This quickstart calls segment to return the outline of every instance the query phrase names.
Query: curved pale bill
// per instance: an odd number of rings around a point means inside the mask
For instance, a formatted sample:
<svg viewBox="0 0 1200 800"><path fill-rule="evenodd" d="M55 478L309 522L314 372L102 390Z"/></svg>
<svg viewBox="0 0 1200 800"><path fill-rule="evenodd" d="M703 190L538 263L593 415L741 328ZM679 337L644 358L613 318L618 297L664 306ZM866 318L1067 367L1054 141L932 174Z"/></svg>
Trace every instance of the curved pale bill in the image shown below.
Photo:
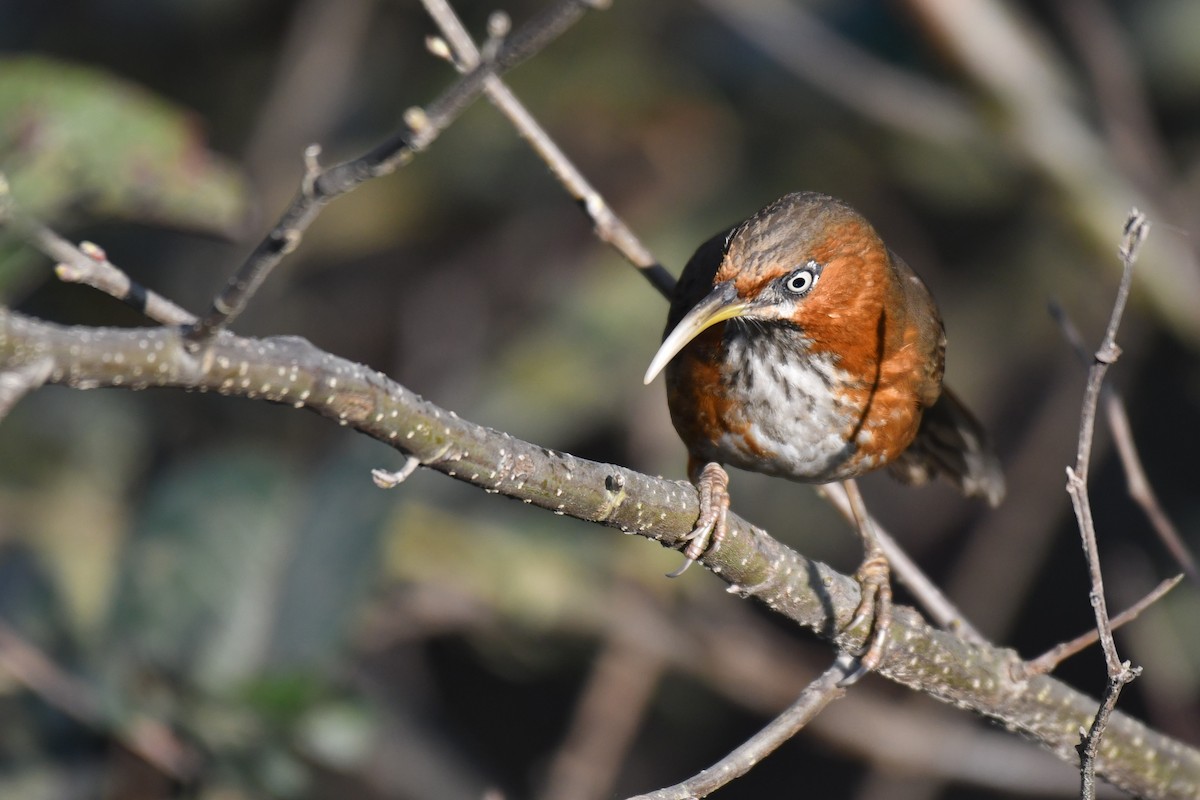
<svg viewBox="0 0 1200 800"><path fill-rule="evenodd" d="M644 377L644 383L649 384L657 375L687 344L704 330L720 322L743 315L749 305L740 299L732 282L724 282L719 284L684 317L663 341L659 349L653 358Z"/></svg>

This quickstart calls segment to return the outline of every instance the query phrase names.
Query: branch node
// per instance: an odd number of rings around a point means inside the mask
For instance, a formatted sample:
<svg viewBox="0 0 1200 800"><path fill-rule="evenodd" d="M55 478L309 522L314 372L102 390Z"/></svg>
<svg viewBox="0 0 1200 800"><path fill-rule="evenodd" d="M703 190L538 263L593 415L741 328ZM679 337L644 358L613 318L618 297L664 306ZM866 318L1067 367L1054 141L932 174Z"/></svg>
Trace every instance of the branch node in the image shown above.
<svg viewBox="0 0 1200 800"><path fill-rule="evenodd" d="M54 268L54 275L61 281L71 283L76 283L81 281L84 276L83 271L79 270L76 266L66 262L58 262Z"/></svg>
<svg viewBox="0 0 1200 800"><path fill-rule="evenodd" d="M511 19L504 11L496 11L490 15L487 24L487 38L481 48L481 59L483 63L488 64L494 63L504 44L506 38L511 30Z"/></svg>
<svg viewBox="0 0 1200 800"><path fill-rule="evenodd" d="M1119 249L1120 257L1124 262L1136 258L1137 251L1148 234L1149 224L1145 214L1133 206L1126 220L1123 230L1123 240Z"/></svg>
<svg viewBox="0 0 1200 800"><path fill-rule="evenodd" d="M446 61L460 71L462 71L460 66L451 48L446 39L441 36L435 35L428 35L425 41L426 47L429 53L438 59Z"/></svg>
<svg viewBox="0 0 1200 800"><path fill-rule="evenodd" d="M108 261L106 251L99 245L90 241L85 240L80 242L79 246L79 250L86 256L97 263L104 263Z"/></svg>
<svg viewBox="0 0 1200 800"><path fill-rule="evenodd" d="M421 462L417 457L409 455L401 469L394 471L389 471L379 468L371 470L372 480L379 488L386 489L394 488L405 481L417 468Z"/></svg>
<svg viewBox="0 0 1200 800"><path fill-rule="evenodd" d="M302 181L301 190L304 196L311 199L316 198L316 183L322 173L319 160L322 150L320 144L314 143L306 147L303 154L304 174Z"/></svg>
<svg viewBox="0 0 1200 800"><path fill-rule="evenodd" d="M16 368L0 371L0 418L4 417L19 400L27 394L41 387L49 378L54 369L55 363L53 358L47 356L29 362Z"/></svg>
<svg viewBox="0 0 1200 800"><path fill-rule="evenodd" d="M404 122L414 134L420 134L428 128L429 124L429 119L425 110L419 106L412 106L405 111L403 115Z"/></svg>
<svg viewBox="0 0 1200 800"><path fill-rule="evenodd" d="M1095 357L1098 362L1107 365L1111 365L1117 361L1121 353L1121 348L1113 342L1105 342L1103 346L1096 352Z"/></svg>
<svg viewBox="0 0 1200 800"><path fill-rule="evenodd" d="M626 498L626 481L625 476L619 473L611 473L605 477L605 487L607 494L603 504L596 512L596 519L602 522L608 520L612 515L624 502Z"/></svg>
<svg viewBox="0 0 1200 800"><path fill-rule="evenodd" d="M489 37L493 39L502 40L510 33L512 26L511 19L507 13L503 11L497 11L490 14L487 24L487 32Z"/></svg>
<svg viewBox="0 0 1200 800"><path fill-rule="evenodd" d="M282 255L286 255L291 253L296 250L302 241L303 235L299 229L291 229L284 232L280 238L280 246L278 252Z"/></svg>

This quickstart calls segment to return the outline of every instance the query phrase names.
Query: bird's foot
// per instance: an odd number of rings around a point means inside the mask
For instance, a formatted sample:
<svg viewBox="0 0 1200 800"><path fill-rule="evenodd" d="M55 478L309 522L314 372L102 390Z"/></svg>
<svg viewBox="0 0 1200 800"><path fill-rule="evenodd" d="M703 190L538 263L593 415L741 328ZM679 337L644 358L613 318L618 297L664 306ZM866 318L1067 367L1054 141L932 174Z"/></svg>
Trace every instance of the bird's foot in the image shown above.
<svg viewBox="0 0 1200 800"><path fill-rule="evenodd" d="M853 629L867 621L871 620L871 631L863 651L858 658L859 667L840 684L844 686L857 682L861 677L877 668L881 662L886 649L887 639L892 620L892 590L890 582L890 564L880 550L868 553L855 575L861 590L861 599L848 629Z"/></svg>
<svg viewBox="0 0 1200 800"><path fill-rule="evenodd" d="M699 502L700 512L693 530L683 538L688 544L684 550L685 562L677 569L667 575L672 578L681 576L688 567L708 551L716 552L725 537L727 528L727 514L730 503L728 488L728 474L719 464L713 462L706 464L695 482L699 492Z"/></svg>

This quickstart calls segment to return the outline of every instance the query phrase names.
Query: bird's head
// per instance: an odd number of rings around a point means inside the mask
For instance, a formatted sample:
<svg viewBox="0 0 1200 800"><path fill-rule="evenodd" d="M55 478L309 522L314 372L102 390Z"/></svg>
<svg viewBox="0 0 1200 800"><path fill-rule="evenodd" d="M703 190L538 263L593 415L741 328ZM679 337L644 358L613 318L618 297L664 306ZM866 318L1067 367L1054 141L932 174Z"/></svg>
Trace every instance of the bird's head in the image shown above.
<svg viewBox="0 0 1200 800"><path fill-rule="evenodd" d="M888 279L894 273L887 248L866 219L844 202L822 194L806 192L786 195L732 230L726 240L721 261L713 277L711 290L667 334L649 366L644 379L647 384L700 333L718 323L739 319L791 325L819 346L845 351L845 343L865 340L853 327L876 323L889 290ZM868 330L865 339L875 339L875 330Z"/></svg>

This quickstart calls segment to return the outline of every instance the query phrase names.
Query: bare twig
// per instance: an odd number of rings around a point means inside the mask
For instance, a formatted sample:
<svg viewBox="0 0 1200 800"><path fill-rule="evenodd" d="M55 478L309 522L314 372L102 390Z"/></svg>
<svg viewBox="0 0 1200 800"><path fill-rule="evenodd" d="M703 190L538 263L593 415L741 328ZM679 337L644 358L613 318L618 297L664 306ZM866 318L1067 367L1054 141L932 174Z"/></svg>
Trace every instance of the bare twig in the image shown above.
<svg viewBox="0 0 1200 800"><path fill-rule="evenodd" d="M628 261L665 297L670 298L674 291L675 279L659 262L564 153L521 102L499 77L492 75L484 81L484 91L489 100L507 117L518 132L545 162L551 171L591 220L597 237L612 246ZM447 57L461 70L475 69L479 60L479 54L470 36L446 0L423 0L426 10L439 27L445 39L430 39L430 52Z"/></svg>
<svg viewBox="0 0 1200 800"><path fill-rule="evenodd" d="M1132 669L1128 661L1122 663L1117 654L1104 594L1103 579L1087 485L1096 412L1104 377L1108 368L1120 355L1115 339L1129 294L1138 251L1148 231L1148 222L1142 213L1134 209L1127 219L1120 251L1123 273L1106 332L1095 354L1084 396L1075 466L1067 468L1067 487L1078 522L1091 580L1090 600L1094 610L1099 638L1104 653L1109 681L1101 706L1080 747L1081 792L1084 800L1094 799L1096 759L1109 717L1123 686L1137 677L1141 669Z"/></svg>
<svg viewBox="0 0 1200 800"><path fill-rule="evenodd" d="M43 358L6 370L0 370L0 419L4 418L21 398L45 384L53 371L53 359Z"/></svg>
<svg viewBox="0 0 1200 800"><path fill-rule="evenodd" d="M633 638L638 647L661 658L673 681L683 675L705 684L726 700L751 713L772 717L796 699L807 682L800 677L820 672L813 660L825 657L745 604L731 605L714 596L696 597L682 609L668 608L661 597L642 592L623 592L613 597L623 605L611 605L609 588L578 582L574 601L563 604L559 625L575 634L601 639L619 634ZM898 771L1014 795L1070 796L1069 778L1050 756L993 727L981 728L970 719L913 697L911 703L898 703L895 693L878 681L858 685L835 710L817 716L803 729L807 739L879 767L892 776ZM472 635L492 629L508 610L502 581L466 578L477 567L462 563L459 556L432 555L430 560L409 564L416 572L431 576L389 593L369 613L360 646L376 652L400 642L417 643L432 637ZM499 575L510 568L487 554L475 554ZM439 577L446 568L457 571L453 582ZM672 746L689 749L688 739L677 737Z"/></svg>
<svg viewBox="0 0 1200 800"><path fill-rule="evenodd" d="M1124 270L1105 336L1095 354L1084 396L1075 466L1068 469L1068 488L1077 516L1091 575L1093 591L1092 603L1094 607L1109 674L1118 674L1121 669L1108 624L1108 618L1103 595L1103 582L1096 546L1095 531L1086 489L1097 407L1103 380L1109 366L1117 360L1120 351L1114 339L1130 292L1133 265L1136 261L1137 251L1148 230L1148 223L1143 215L1135 209L1126 222L1124 240L1120 252Z"/></svg>
<svg viewBox="0 0 1200 800"><path fill-rule="evenodd" d="M678 784L632 798L629 800L687 800L704 797L746 773L765 757L791 738L831 702L845 695L844 682L859 669L857 659L842 653L827 670L807 687L793 705L733 752L697 775Z"/></svg>
<svg viewBox="0 0 1200 800"><path fill-rule="evenodd" d="M1094 627L1074 639L1057 645L1041 655L1024 663L1019 667L1023 676L1030 676L1040 674L1049 674L1063 661L1095 643L1099 637L1099 631ZM1112 630L1116 630L1137 618L1140 614L1177 585L1184 575L1177 575L1161 582L1145 596L1136 603L1110 620Z"/></svg>
<svg viewBox="0 0 1200 800"><path fill-rule="evenodd" d="M356 67L364 50L364 41L377 17L379 0L301 0L291 5L267 91L258 104L259 108L242 151L241 160L252 174L265 208L276 208L287 202L294 189L294 155L310 142L319 141L341 122L347 99L353 96Z"/></svg>
<svg viewBox="0 0 1200 800"><path fill-rule="evenodd" d="M88 285L120 300L153 321L166 325L186 325L195 321L194 315L161 295L142 286L109 261L104 250L92 242L83 242L77 247L38 221L26 217L18 211L11 211L9 219L15 230L34 247L58 263L54 272L61 281Z"/></svg>
<svg viewBox="0 0 1200 800"><path fill-rule="evenodd" d="M488 76L506 71L534 55L560 35L588 9L603 6L602 0L560 0L536 16L506 41L493 60L479 64L425 108L413 107L405 115L405 127L359 158L325 169L315 163L316 152L310 147L305 157L306 168L300 191L272 230L231 277L225 287L214 299L210 309L193 325L188 334L189 351L195 353L238 316L273 268L298 246L304 233L329 201L352 190L367 180L391 173L429 146L481 93Z"/></svg>
<svg viewBox="0 0 1200 800"><path fill-rule="evenodd" d="M1160 202L1157 194L1146 192L1125 177L1108 145L1084 110L1086 104L1069 99L1076 92L1061 56L1053 52L1036 30L1033 15L1017 4L996 0L945 2L941 0L908 0L903 4L921 33L952 66L956 64L966 82L975 87L976 101L996 111L986 115L1011 153L1029 163L1060 196L1062 209L1071 209L1070 220L1097 251L1107 252L1112 239L1112 219L1123 218L1132 203L1153 213L1155 220L1172 218L1154 206ZM1167 322L1187 337L1200 336L1200 271L1194 246L1183 237L1161 237L1147 257L1138 281ZM1190 205L1182 224L1190 228Z"/></svg>
<svg viewBox="0 0 1200 800"><path fill-rule="evenodd" d="M973 643L982 643L986 640L970 623L943 592L923 572L888 532L872 516L871 521L880 545L892 567L896 579L907 587L921 606L939 626ZM852 526L857 524L850 502L841 484L830 484L820 487L820 491Z"/></svg>
<svg viewBox="0 0 1200 800"><path fill-rule="evenodd" d="M1144 80L1139 72L1139 61L1130 44L1128 30L1114 10L1098 0L1057 0L1048 6L1058 14L1070 44L1078 55L1085 74L1089 80L1110 149L1126 172L1153 197L1167 197L1171 159L1158 132Z"/></svg>
<svg viewBox="0 0 1200 800"><path fill-rule="evenodd" d="M388 471L380 468L372 470L372 478L376 485L384 489L394 488L405 481L420 465L419 459L409 455L400 469L395 471Z"/></svg>
<svg viewBox="0 0 1200 800"><path fill-rule="evenodd" d="M566 737L550 765L544 785L538 796L547 800L596 800L611 796L613 780L637 733L639 725L652 700L665 666L665 659L661 654L644 648L625 632L615 628L594 664L588 681L577 704Z"/></svg>
<svg viewBox="0 0 1200 800"><path fill-rule="evenodd" d="M6 623L0 620L0 669L51 706L90 728L110 734L127 749L164 774L178 780L189 780L201 763L200 755L173 734L169 727L157 721L145 717L120 723L110 718L99 699L88 687L64 672L58 665Z"/></svg>
<svg viewBox="0 0 1200 800"><path fill-rule="evenodd" d="M1192 581L1200 584L1200 572L1193 556L1176 527L1164 510L1146 474L1134 441L1125 405L1118 394L1106 391L1105 404L1105 414L1127 479L1127 489L1131 497L1142 509L1158 536L1172 556Z"/></svg>
<svg viewBox="0 0 1200 800"><path fill-rule="evenodd" d="M1096 796L1096 763L1100 752L1101 742L1118 699L1123 687L1141 674L1142 667L1132 667L1129 661L1125 661L1119 667L1118 671L1110 676L1098 711L1094 718L1091 726L1083 737L1078 749L1081 767L1081 800L1093 800Z"/></svg>
<svg viewBox="0 0 1200 800"><path fill-rule="evenodd" d="M851 43L820 23L803 5L777 0L760 0L752 4L733 0L703 0L702 4L769 56L831 99L878 123L943 144L953 144L979 137L981 130L967 98L954 91L890 65Z"/></svg>
<svg viewBox="0 0 1200 800"><path fill-rule="evenodd" d="M1124 402L1119 393L1110 384L1103 384L1101 394L1106 418L1126 477L1127 489L1132 499L1141 507L1161 541L1191 580L1200 583L1200 574L1194 558L1174 524L1164 510L1144 470L1132 432ZM1060 303L1051 301L1049 311L1059 325L1065 337L1086 368L1092 360L1081 334Z"/></svg>

